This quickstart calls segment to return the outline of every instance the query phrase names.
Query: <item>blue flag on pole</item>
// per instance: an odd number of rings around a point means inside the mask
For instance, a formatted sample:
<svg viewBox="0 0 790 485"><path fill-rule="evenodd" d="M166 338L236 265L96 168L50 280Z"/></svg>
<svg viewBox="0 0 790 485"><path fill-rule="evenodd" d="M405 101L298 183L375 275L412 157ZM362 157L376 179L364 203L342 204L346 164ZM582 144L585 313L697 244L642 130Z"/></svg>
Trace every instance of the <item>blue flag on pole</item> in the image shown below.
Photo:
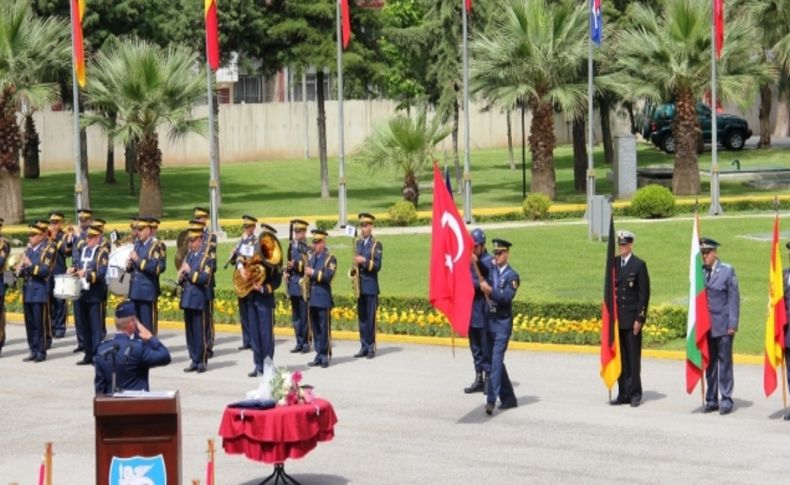
<svg viewBox="0 0 790 485"><path fill-rule="evenodd" d="M602 19L601 0L590 0L591 11L590 14L590 30L591 40L598 46L600 46L602 41Z"/></svg>

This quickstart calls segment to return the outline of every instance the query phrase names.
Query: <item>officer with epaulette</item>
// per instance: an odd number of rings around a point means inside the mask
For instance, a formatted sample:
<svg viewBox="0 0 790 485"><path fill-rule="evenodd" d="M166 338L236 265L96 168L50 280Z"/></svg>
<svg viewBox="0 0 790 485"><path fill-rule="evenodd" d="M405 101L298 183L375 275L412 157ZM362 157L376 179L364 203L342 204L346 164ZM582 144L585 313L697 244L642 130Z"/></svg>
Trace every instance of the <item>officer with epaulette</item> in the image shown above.
<svg viewBox="0 0 790 485"><path fill-rule="evenodd" d="M739 311L740 299L738 279L732 266L719 260L717 251L720 244L713 239L702 237L700 241L708 305L710 316L710 330L708 340L710 358L706 373L707 388L706 403L702 412L709 413L718 410L721 415L728 415L733 409L732 393L734 384L733 373L733 341L739 325Z"/></svg>
<svg viewBox="0 0 790 485"><path fill-rule="evenodd" d="M72 233L70 248L69 248L72 259L72 266L77 267L80 265L80 258L83 250L86 244L87 233L92 222L93 214L93 210L86 208L77 210L79 226L79 231L76 233ZM73 349L73 353L85 352L85 346L82 339L85 332L81 319L81 313L79 309L80 304L79 299L72 301L77 341L77 347Z"/></svg>
<svg viewBox="0 0 790 485"><path fill-rule="evenodd" d="M131 301L123 301L117 307L115 313L115 324L117 332L113 338L102 343L94 360L95 372L94 386L97 395L126 390L149 391L149 368L168 365L171 360L169 350L143 325L137 320L135 306Z"/></svg>
<svg viewBox="0 0 790 485"><path fill-rule="evenodd" d="M282 274L281 267L277 265L266 264L267 255L264 251L262 264L265 277L262 282L253 284L252 289L246 299L250 330L250 341L252 346L254 366L254 370L247 375L251 377L261 376L263 372L263 365L266 358L273 360L274 356L274 332L273 334L275 308L274 291L279 288L282 282ZM267 224L261 224L262 232L262 244L268 241L272 243L276 238L276 229Z"/></svg>
<svg viewBox="0 0 790 485"><path fill-rule="evenodd" d="M308 366L320 366L324 368L329 366L331 354L331 312L333 305L331 283L337 268L336 258L328 250L326 244L327 232L315 228L312 232L313 252L304 273L310 278L309 317L312 327L316 355L313 361L309 362Z"/></svg>
<svg viewBox="0 0 790 485"><path fill-rule="evenodd" d="M463 391L468 394L485 391L491 371L491 356L489 352L488 338L487 311L487 298L481 288L481 283L485 281L493 265L493 259L486 249L486 235L481 228L476 228L470 233L475 245L472 254L471 272L473 284L475 290L472 305L472 309L468 334L468 338L475 371L475 378L472 384Z"/></svg>
<svg viewBox="0 0 790 485"><path fill-rule="evenodd" d="M361 236L356 243L355 254L353 263L358 271L359 296L357 307L361 349L353 356L357 358L366 357L370 359L375 358L376 348L376 318L378 306L379 289L378 274L382 267L383 251L383 245L373 237L372 233L375 217L368 213L359 213L358 218L361 232Z"/></svg>
<svg viewBox="0 0 790 485"><path fill-rule="evenodd" d="M160 261L159 246L152 236L152 220L147 217L140 217L137 222L138 238L130 255L126 270L131 273L131 277L128 297L134 305L138 320L151 332L155 332L154 322L160 275Z"/></svg>
<svg viewBox="0 0 790 485"><path fill-rule="evenodd" d="M82 249L77 264L69 269L70 273L75 274L81 279L82 289L80 294L78 307L80 315L82 338L85 348L85 357L76 365L89 365L93 363L94 357L103 338L103 330L104 306L107 296L107 287L106 280L109 252L106 246L101 243L102 232L100 224L92 224L88 229L85 240L86 244Z"/></svg>
<svg viewBox="0 0 790 485"><path fill-rule="evenodd" d="M55 256L55 249L48 239L48 221L39 220L29 226L29 242L16 271L24 280L22 295L23 295L24 317L30 354L22 360L27 361L41 362L46 360L47 341L47 321L46 308L49 298L49 281Z"/></svg>
<svg viewBox="0 0 790 485"><path fill-rule="evenodd" d="M632 253L635 236L631 231L618 231L617 239L620 254L615 259L615 275L618 329L620 345L621 373L618 379L618 397L610 403L614 405L629 404L633 407L640 406L642 398L641 367L642 328L646 321L650 296L650 280L646 262Z"/></svg>
<svg viewBox="0 0 790 485"><path fill-rule="evenodd" d="M308 290L308 286L301 284L305 269L309 261L310 251L306 241L306 235L309 224L305 221L300 219L294 219L290 221L292 229L292 236L286 269L287 285L287 291L291 306L291 314L296 342L296 346L289 351L293 353L308 353L310 349L310 326L308 316L308 303L306 299L309 295L304 294Z"/></svg>
<svg viewBox="0 0 790 485"><path fill-rule="evenodd" d="M246 274L245 263L254 257L256 251L257 239L255 235L255 231L257 227L257 218L247 215L242 215L242 224L243 232L239 241L235 247L226 265L230 264L236 267L236 271L240 272L243 278L246 279ZM249 295L243 297L238 295L238 304L242 333L242 344L237 350L246 350L252 348L250 340L250 318L248 315L248 306L247 301Z"/></svg>
<svg viewBox="0 0 790 485"><path fill-rule="evenodd" d="M216 266L211 276L208 296L209 300L206 310L206 319L207 323L206 330L207 354L208 358L213 357L213 351L215 332L213 316L216 283L215 276ZM210 231L209 227L210 223L210 213L208 209L200 207L194 207L194 219L203 225L203 232L204 244L208 244L209 252L213 254L215 260L216 254L218 242L216 234Z"/></svg>
<svg viewBox="0 0 790 485"><path fill-rule="evenodd" d="M6 321L4 301L5 299L5 291L6 291L4 278L0 278L0 355L6 340L5 333ZM10 244L2 235L4 219L0 217L0 275L6 271L6 263L10 253Z"/></svg>
<svg viewBox="0 0 790 485"><path fill-rule="evenodd" d="M785 363L790 362L790 267L783 269L783 278L784 300L786 316L786 320L789 324L785 326ZM787 374L788 384L790 384L790 365L787 365ZM784 415L784 421L790 421L790 411ZM790 242L788 242L785 247L790 251ZM2 263L0 263L0 267L2 267Z"/></svg>
<svg viewBox="0 0 790 485"><path fill-rule="evenodd" d="M206 310L212 275L216 266L213 253L203 239L204 235L203 230L199 228L188 230L188 251L178 272L178 283L183 286L180 302L180 307L184 312L186 331L186 338L190 359L190 365L183 371L202 373L207 370L206 364L207 356L206 328L208 324L206 320Z"/></svg>
<svg viewBox="0 0 790 485"><path fill-rule="evenodd" d="M69 234L63 230L62 225L65 219L65 215L61 212L53 211L49 215L49 228L50 240L55 246L55 255L50 282L49 314L52 328L52 334L54 338L61 338L65 337L67 316L67 301L53 297L54 285L54 277L66 273L67 267L66 258L70 251L69 244Z"/></svg>
<svg viewBox="0 0 790 485"><path fill-rule="evenodd" d="M481 289L488 299L488 324L489 328L488 341L491 358L491 372L486 393L487 399L485 407L486 414L492 415L498 397L500 401L500 409L507 409L514 408L518 405L516 397L504 363L504 358L513 329L513 320L512 303L520 284L520 278L517 272L508 264L509 250L512 244L504 239L493 239L493 265L485 282L481 282Z"/></svg>
<svg viewBox="0 0 790 485"><path fill-rule="evenodd" d="M149 217L149 224L151 228L151 236L157 248L156 252L159 256L157 263L159 276L160 275L164 274L167 268L167 251L165 242L157 238L157 233L160 223L161 223L159 219L153 217ZM156 278L156 298L153 305L154 312L153 325L153 334L158 335L158 299L161 294L161 288L160 279Z"/></svg>

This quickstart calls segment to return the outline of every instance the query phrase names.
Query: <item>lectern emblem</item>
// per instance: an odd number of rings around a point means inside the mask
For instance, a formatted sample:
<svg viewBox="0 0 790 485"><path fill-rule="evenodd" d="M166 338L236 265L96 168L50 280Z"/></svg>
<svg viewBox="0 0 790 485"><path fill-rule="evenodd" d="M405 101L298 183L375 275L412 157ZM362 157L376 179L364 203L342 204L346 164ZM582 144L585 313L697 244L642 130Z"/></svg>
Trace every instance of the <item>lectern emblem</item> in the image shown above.
<svg viewBox="0 0 790 485"><path fill-rule="evenodd" d="M162 454L151 457L146 457L138 456L127 458L112 457L109 476L109 485L166 485L167 482L164 458Z"/></svg>

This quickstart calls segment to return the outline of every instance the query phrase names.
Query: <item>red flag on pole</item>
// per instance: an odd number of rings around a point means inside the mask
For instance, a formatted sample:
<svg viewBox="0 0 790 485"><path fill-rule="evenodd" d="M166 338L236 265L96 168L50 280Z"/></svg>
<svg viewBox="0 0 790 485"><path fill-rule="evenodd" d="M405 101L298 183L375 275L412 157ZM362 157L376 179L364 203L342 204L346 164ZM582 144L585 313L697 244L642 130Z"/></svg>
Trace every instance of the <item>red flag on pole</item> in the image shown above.
<svg viewBox="0 0 790 485"><path fill-rule="evenodd" d="M716 59L720 58L724 39L724 0L714 0L714 12L715 34L715 39Z"/></svg>
<svg viewBox="0 0 790 485"><path fill-rule="evenodd" d="M76 72L78 83L80 87L84 87L86 84L85 60L82 24L85 10L85 0L71 0L71 11L73 44L74 54L74 68Z"/></svg>
<svg viewBox="0 0 790 485"><path fill-rule="evenodd" d="M348 0L339 0L340 2L341 13L342 29L342 44L344 49L348 47L351 39L351 30L350 13L349 9Z"/></svg>
<svg viewBox="0 0 790 485"><path fill-rule="evenodd" d="M219 67L220 62L218 34L218 23L217 0L204 0L205 27L206 29L206 54L209 66L211 70L216 71Z"/></svg>
<svg viewBox="0 0 790 485"><path fill-rule="evenodd" d="M465 4L467 12L472 10L472 4L473 0L465 0Z"/></svg>
<svg viewBox="0 0 790 485"><path fill-rule="evenodd" d="M471 262L471 251L474 244L455 205L452 197L445 187L438 165L434 164L434 195L432 221L429 298L431 305L444 314L448 319L454 331L461 336L467 336L471 313L471 305L474 294L474 290L470 268Z"/></svg>
<svg viewBox="0 0 790 485"><path fill-rule="evenodd" d="M771 250L769 281L769 295L768 316L766 321L765 342L764 377L764 393L769 397L775 390L777 386L777 374L776 369L781 366L784 355L784 345L785 339L784 332L787 322L784 301L784 284L779 243L780 237L778 213L775 218Z"/></svg>

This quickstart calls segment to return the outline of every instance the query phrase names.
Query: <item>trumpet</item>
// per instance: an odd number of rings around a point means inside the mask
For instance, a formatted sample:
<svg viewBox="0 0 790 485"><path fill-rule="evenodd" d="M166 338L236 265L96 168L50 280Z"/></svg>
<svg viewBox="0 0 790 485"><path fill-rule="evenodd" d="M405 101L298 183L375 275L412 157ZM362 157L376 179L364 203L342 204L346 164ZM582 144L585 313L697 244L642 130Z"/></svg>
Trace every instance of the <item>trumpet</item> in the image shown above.
<svg viewBox="0 0 790 485"><path fill-rule="evenodd" d="M311 281L309 276L305 275L300 278L298 282L300 289L301 295L304 302L308 302L310 297L311 287ZM308 262L308 255L303 253L302 256L303 266L307 268Z"/></svg>
<svg viewBox="0 0 790 485"><path fill-rule="evenodd" d="M28 243L22 255L19 260L16 264L15 275L17 278L21 276L23 270L27 267L29 262L28 253L32 246ZM24 263L27 259L28 263Z"/></svg>

